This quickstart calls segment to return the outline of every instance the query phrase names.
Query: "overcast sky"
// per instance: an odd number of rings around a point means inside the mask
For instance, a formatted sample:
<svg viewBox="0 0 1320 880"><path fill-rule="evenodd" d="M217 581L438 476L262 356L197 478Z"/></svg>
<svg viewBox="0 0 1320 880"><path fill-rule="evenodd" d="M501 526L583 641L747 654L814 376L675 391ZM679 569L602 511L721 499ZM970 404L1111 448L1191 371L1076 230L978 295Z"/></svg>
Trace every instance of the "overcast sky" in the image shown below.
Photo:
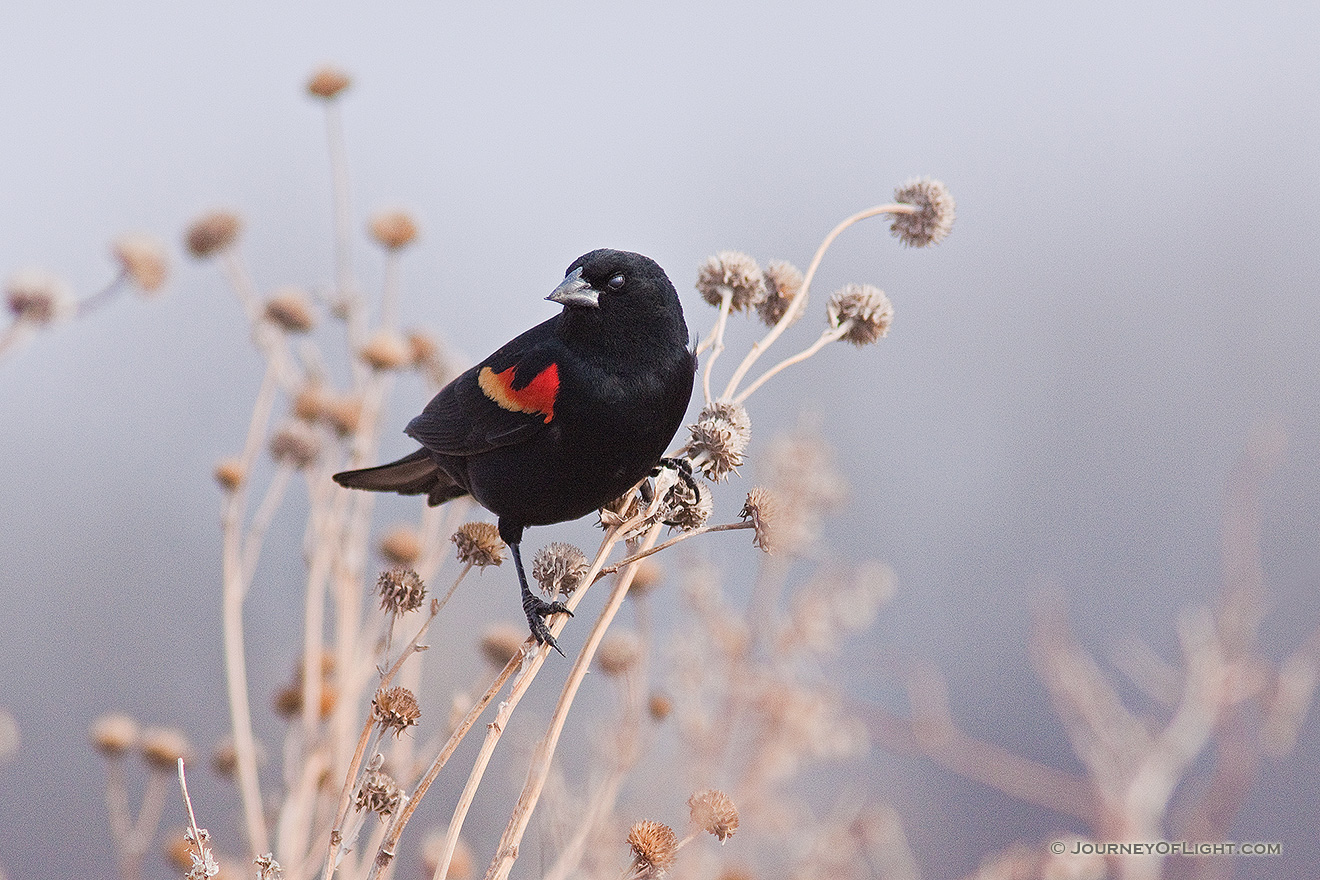
<svg viewBox="0 0 1320 880"><path fill-rule="evenodd" d="M1064 594L1087 643L1101 654L1130 631L1169 651L1177 609L1212 598L1219 581L1219 524L1226 480L1253 429L1277 424L1290 438L1285 459L1266 486L1266 567L1276 604L1262 631L1278 657L1320 622L1320 369L1316 247L1320 198L1320 7L1307 3L574 4L122 3L10 4L0 19L0 274L41 264L88 294L113 275L107 243L124 230L150 230L172 243L177 271L161 301L128 300L45 334L0 363L0 548L0 706L14 713L25 739L17 760L0 768L0 864L15 878L71 877L107 858L99 765L84 742L90 720L121 706L154 723L184 723L207 743L225 726L217 637L218 507L211 466L238 447L260 374L236 306L214 270L180 254L180 232L203 209L226 205L244 216L246 252L262 287L329 281L329 196L321 114L301 90L310 69L333 60L356 76L344 105L356 211L403 205L418 216L423 236L404 266L406 321L430 326L475 358L554 311L543 299L576 256L600 245L642 251L667 267L697 332L711 319L692 287L698 262L722 248L806 264L823 234L842 216L889 198L894 186L917 174L946 181L958 202L959 221L945 245L905 251L877 220L847 232L821 269L820 293L854 280L882 286L897 306L893 334L875 348L828 350L754 401L757 439L811 416L835 445L854 488L830 535L840 554L888 560L901 585L875 640L938 661L951 676L956 712L979 732L1054 761L1068 758L1023 648L1027 609L1042 591ZM1315 784L1254 798L1246 839L1282 840L1296 867L1319 859ZM1036 831L1006 822L982 830L975 853L917 841L932 878L972 869L980 853ZM936 775L924 797L893 798L936 815L982 795ZM1320 742L1312 733L1276 778L1314 777ZM407 451L400 428L424 400L396 400L385 453ZM278 678L297 644L286 633L287 653L253 674ZM358 264L373 278L379 257L361 243ZM252 638L281 639L258 614ZM287 613L296 597L257 607Z"/></svg>

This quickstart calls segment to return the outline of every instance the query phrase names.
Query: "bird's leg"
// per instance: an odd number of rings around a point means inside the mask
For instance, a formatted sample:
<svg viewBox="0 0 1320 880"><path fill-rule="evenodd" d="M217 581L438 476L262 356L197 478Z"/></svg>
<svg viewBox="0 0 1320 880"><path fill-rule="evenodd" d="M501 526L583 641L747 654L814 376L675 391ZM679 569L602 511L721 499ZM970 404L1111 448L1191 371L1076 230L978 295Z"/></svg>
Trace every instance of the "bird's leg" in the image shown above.
<svg viewBox="0 0 1320 880"><path fill-rule="evenodd" d="M524 571L520 555L519 542L508 543L512 553L520 584L523 608L532 634L539 644L547 644L564 656L545 622L545 618L551 614L562 613L573 616L571 611L560 601L548 602L533 594L530 589Z"/></svg>
<svg viewBox="0 0 1320 880"><path fill-rule="evenodd" d="M675 457L661 458L651 476L657 475L660 468L669 468L677 472L679 477L691 491L694 497L699 498L701 493L694 477L691 464L688 459Z"/></svg>

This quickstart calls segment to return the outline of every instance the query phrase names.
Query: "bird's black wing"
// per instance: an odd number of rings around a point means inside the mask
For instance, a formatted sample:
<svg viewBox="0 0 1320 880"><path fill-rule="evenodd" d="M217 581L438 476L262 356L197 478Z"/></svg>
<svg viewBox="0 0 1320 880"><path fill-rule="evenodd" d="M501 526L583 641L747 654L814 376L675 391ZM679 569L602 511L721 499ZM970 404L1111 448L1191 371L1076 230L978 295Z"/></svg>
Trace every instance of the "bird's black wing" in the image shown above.
<svg viewBox="0 0 1320 880"><path fill-rule="evenodd" d="M552 426L560 376L557 360L564 348L553 332L558 315L523 333L444 387L404 431L432 452L463 457L475 455L501 447L527 442Z"/></svg>

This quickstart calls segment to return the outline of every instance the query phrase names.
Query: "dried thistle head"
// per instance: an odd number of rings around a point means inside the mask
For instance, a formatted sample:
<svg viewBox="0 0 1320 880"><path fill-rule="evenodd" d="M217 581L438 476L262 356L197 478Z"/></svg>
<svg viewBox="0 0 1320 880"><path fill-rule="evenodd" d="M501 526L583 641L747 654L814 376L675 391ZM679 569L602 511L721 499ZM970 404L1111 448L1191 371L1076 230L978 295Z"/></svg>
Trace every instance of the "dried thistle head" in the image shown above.
<svg viewBox="0 0 1320 880"><path fill-rule="evenodd" d="M5 288L7 307L16 320L38 326L45 326L72 316L77 308L71 290L63 280L51 273L38 268L27 268L16 273L7 280Z"/></svg>
<svg viewBox="0 0 1320 880"><path fill-rule="evenodd" d="M710 479L717 482L725 478L742 464L744 453L749 443L751 429L750 418L745 408L737 404L726 402L715 402L705 407L700 414L697 423L690 427L691 435L692 465Z"/></svg>
<svg viewBox="0 0 1320 880"><path fill-rule="evenodd" d="M315 325L315 316L310 297L300 288L292 286L278 288L267 301L264 307L264 318L286 332L300 334L309 332Z"/></svg>
<svg viewBox="0 0 1320 880"><path fill-rule="evenodd" d="M955 202L943 183L929 178L919 178L910 180L895 190L894 197L896 202L912 205L918 209L915 214L895 214L890 229L906 246L923 247L939 243L949 234L955 219Z"/></svg>
<svg viewBox="0 0 1320 880"><path fill-rule="evenodd" d="M94 721L90 731L91 742L98 752L109 758L120 757L137 744L140 730L137 721L123 713L112 713L101 716Z"/></svg>
<svg viewBox="0 0 1320 880"><path fill-rule="evenodd" d="M232 246L241 231L241 221L237 215L232 212L224 210L215 210L200 216L187 230L185 242L190 253L197 258L205 258Z"/></svg>
<svg viewBox="0 0 1320 880"><path fill-rule="evenodd" d="M633 579L629 588L629 597L639 598L649 593L664 579L664 568L651 556L636 563Z"/></svg>
<svg viewBox="0 0 1320 880"><path fill-rule="evenodd" d="M488 522L471 522L460 526L451 539L456 546L458 561L481 567L501 565L503 560L503 544L496 525Z"/></svg>
<svg viewBox="0 0 1320 880"><path fill-rule="evenodd" d="M694 793L688 800L692 825L716 837L722 843L732 836L738 827L739 821L738 811L732 800L727 794L719 790L709 789Z"/></svg>
<svg viewBox="0 0 1320 880"><path fill-rule="evenodd" d="M497 624L490 625L482 635L479 645L483 657L495 667L502 668L516 655L522 651L527 638L527 630L508 624Z"/></svg>
<svg viewBox="0 0 1320 880"><path fill-rule="evenodd" d="M177 763L180 758L188 760L191 754L191 746L185 735L180 731L174 728L157 727L145 729L142 733L138 745L142 758L150 767L161 772L172 774L176 772Z"/></svg>
<svg viewBox="0 0 1320 880"><path fill-rule="evenodd" d="M393 732L397 738L409 727L418 724L421 712L417 699L413 692L406 687L397 686L378 690L372 700L372 718L381 728L382 732Z"/></svg>
<svg viewBox="0 0 1320 880"><path fill-rule="evenodd" d="M406 339L396 333L381 329L371 336L358 352L362 360L376 370L393 370L412 364L412 350Z"/></svg>
<svg viewBox="0 0 1320 880"><path fill-rule="evenodd" d="M703 489L700 483L694 482L690 484L683 480L679 480L665 492L658 517L667 525L686 531L698 529L704 525L713 511L713 497L711 492Z"/></svg>
<svg viewBox="0 0 1320 880"><path fill-rule="evenodd" d="M355 806L358 811L374 812L382 816L388 816L397 808L403 793L402 789L390 775L380 770L373 770L366 774L355 798Z"/></svg>
<svg viewBox="0 0 1320 880"><path fill-rule="evenodd" d="M257 871L256 880L281 880L284 876L283 868L277 860L273 857L273 853L267 853L254 857L253 864Z"/></svg>
<svg viewBox="0 0 1320 880"><path fill-rule="evenodd" d="M226 458L217 463L213 473L214 478L224 491L232 492L241 484L245 476L245 472L239 459L235 458Z"/></svg>
<svg viewBox="0 0 1320 880"><path fill-rule="evenodd" d="M146 293L154 293L162 287L168 275L168 261L163 243L154 237L143 234L129 234L119 238L112 244L112 251L122 270L140 290Z"/></svg>
<svg viewBox="0 0 1320 880"><path fill-rule="evenodd" d="M767 292L766 296L756 307L762 322L768 326L774 326L781 320L802 287L804 280L803 273L788 261L773 261L767 265L764 274ZM790 323L796 322L805 311L806 296L798 304Z"/></svg>
<svg viewBox="0 0 1320 880"><path fill-rule="evenodd" d="M649 820L636 822L629 830L627 841L633 853L633 876L641 878L656 878L662 876L674 863L678 845L678 840L674 831L667 825Z"/></svg>
<svg viewBox="0 0 1320 880"><path fill-rule="evenodd" d="M748 494L744 505L739 515L742 519L751 521L754 531L754 545L767 553L773 552L772 532L775 513L775 501L770 491L762 487L754 487Z"/></svg>
<svg viewBox="0 0 1320 880"><path fill-rule="evenodd" d="M458 837L445 877L449 880L467 880L472 876L474 865L474 858L470 847L463 838ZM433 876L438 869L446 840L446 834L440 830L427 836L423 842L421 858L426 876Z"/></svg>
<svg viewBox="0 0 1320 880"><path fill-rule="evenodd" d="M539 549L533 558L532 575L547 596L561 595L570 595L580 586L581 580L589 569L589 563L582 550L573 545L561 542L554 542Z"/></svg>
<svg viewBox="0 0 1320 880"><path fill-rule="evenodd" d="M764 300L767 294L766 280L756 260L744 253L725 250L709 258L699 267L696 287L705 301L718 308L726 294L730 296L730 311L750 310Z"/></svg>
<svg viewBox="0 0 1320 880"><path fill-rule="evenodd" d="M335 97L351 85L351 79L347 73L335 66L327 65L316 70L309 79L307 85L307 90L312 96L324 99L331 99Z"/></svg>
<svg viewBox="0 0 1320 880"><path fill-rule="evenodd" d="M301 421L289 420L279 427L271 437L269 444L270 453L276 461L300 469L312 465L320 455L321 447L321 439L313 429Z"/></svg>
<svg viewBox="0 0 1320 880"><path fill-rule="evenodd" d="M336 432L340 437L348 436L356 432L360 424L364 406L361 398L352 394L330 396L326 401L322 415L324 419Z"/></svg>
<svg viewBox="0 0 1320 880"><path fill-rule="evenodd" d="M619 677L625 675L636 667L642 657L642 649L640 640L635 633L610 631L603 639L595 658L599 667L604 674L611 677Z"/></svg>
<svg viewBox="0 0 1320 880"><path fill-rule="evenodd" d="M661 692L653 692L648 699L648 711L652 719L657 722L662 722L672 713L674 706L672 698Z"/></svg>
<svg viewBox="0 0 1320 880"><path fill-rule="evenodd" d="M418 235L418 228L415 221L410 214L401 210L390 210L381 212L372 217L369 224L369 231L373 239L388 250L397 251L412 243Z"/></svg>
<svg viewBox="0 0 1320 880"><path fill-rule="evenodd" d="M400 566L382 572L378 579L376 588L381 598L381 609L387 613L396 615L411 612L421 607L426 595L426 589L422 580L415 571L410 568Z"/></svg>
<svg viewBox="0 0 1320 880"><path fill-rule="evenodd" d="M188 872L193 864L193 857L197 850L191 839L184 831L180 830L170 835L162 847L162 852L166 859L174 868L182 873Z"/></svg>
<svg viewBox="0 0 1320 880"><path fill-rule="evenodd" d="M415 565L422 552L421 539L415 528L406 524L399 524L386 533L380 540L379 549L381 556L394 565L408 567Z"/></svg>
<svg viewBox="0 0 1320 880"><path fill-rule="evenodd" d="M845 286L831 296L827 310L829 323L832 329L839 330L845 328L841 338L857 346L873 343L887 335L894 316L893 306L888 297L879 289L873 286L853 283Z"/></svg>

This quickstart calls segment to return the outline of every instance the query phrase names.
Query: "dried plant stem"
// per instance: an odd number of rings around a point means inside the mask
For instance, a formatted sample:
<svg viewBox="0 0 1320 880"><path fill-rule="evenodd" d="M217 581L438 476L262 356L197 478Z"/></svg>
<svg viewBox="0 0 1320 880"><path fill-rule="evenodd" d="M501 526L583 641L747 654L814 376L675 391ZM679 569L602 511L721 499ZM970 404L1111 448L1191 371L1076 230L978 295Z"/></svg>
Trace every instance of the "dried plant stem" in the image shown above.
<svg viewBox="0 0 1320 880"><path fill-rule="evenodd" d="M352 270L352 222L345 140L338 102L325 101L327 146L331 168L334 215L334 254L337 293L349 308L349 326L350 342L355 349L361 344L363 334L361 309Z"/></svg>
<svg viewBox="0 0 1320 880"><path fill-rule="evenodd" d="M333 877L339 850L343 837L342 828L350 804L360 768L375 724L374 720L369 716L362 730L342 788L324 870L323 877L328 880ZM460 572L442 600L432 599L429 614L416 634L391 667L382 677L378 687L387 688L404 665L405 661L415 653L424 650L421 641L439 613L474 565L470 560Z"/></svg>
<svg viewBox="0 0 1320 880"><path fill-rule="evenodd" d="M683 532L657 545L639 551L609 566L603 567L595 576L595 580L618 571L624 567L660 552L676 544L707 533L734 530L753 529L755 524L749 521L708 526Z"/></svg>
<svg viewBox="0 0 1320 880"><path fill-rule="evenodd" d="M123 288L128 278L128 271L122 268L115 278L104 288L79 302L77 308L77 316L82 317L101 307L113 299Z"/></svg>
<svg viewBox="0 0 1320 880"><path fill-rule="evenodd" d="M189 822L189 827L193 835L193 839L201 849L201 836L188 790L186 781L184 760L180 757L177 762L177 773L182 795L187 811Z"/></svg>
<svg viewBox="0 0 1320 880"><path fill-rule="evenodd" d="M400 263L398 251L390 248L385 254L384 277L382 288L381 310L380 323L382 329L392 332L397 330L399 318L398 312L400 293L399 277Z"/></svg>
<svg viewBox="0 0 1320 880"><path fill-rule="evenodd" d="M721 300L715 325L709 340L710 355L707 360L703 373L702 382L705 404L709 405L712 401L711 390L711 375L714 364L724 349L724 337L732 301L733 289L724 285L721 292ZM697 351L698 356L705 348L699 344Z"/></svg>
<svg viewBox="0 0 1320 880"><path fill-rule="evenodd" d="M545 735L536 749L527 779L486 876L488 880L506 880L517 857L520 843L548 776L556 747L573 700L606 631L622 605L637 569L635 563L624 569L576 659L567 679ZM657 522L649 530L641 548L643 552L654 546L664 525Z"/></svg>
<svg viewBox="0 0 1320 880"><path fill-rule="evenodd" d="M804 276L803 283L780 319L763 338L754 344L730 379L721 396L723 400L732 399L741 381L756 361L779 337L793 321L808 292L817 270L826 252L838 235L851 226L865 219L882 214L911 214L917 211L913 206L899 203L891 203L873 207L854 214L841 222L827 235L818 248Z"/></svg>
<svg viewBox="0 0 1320 880"><path fill-rule="evenodd" d="M132 819L128 805L127 790L122 758L117 755L110 755L108 761L106 796L110 827L113 837L118 841L125 840L131 831Z"/></svg>
<svg viewBox="0 0 1320 880"><path fill-rule="evenodd" d="M251 585L266 533L283 499L294 470L287 462L281 461L277 466L262 502L258 507L248 528L243 549L243 570L242 575L244 582Z"/></svg>
<svg viewBox="0 0 1320 880"><path fill-rule="evenodd" d="M824 331L818 339L810 346L794 355L783 360L762 374L734 399L734 403L743 404L759 387L776 374L789 367L806 360L814 355L827 345L840 339L850 331L854 323L853 319L848 318L838 327Z"/></svg>

